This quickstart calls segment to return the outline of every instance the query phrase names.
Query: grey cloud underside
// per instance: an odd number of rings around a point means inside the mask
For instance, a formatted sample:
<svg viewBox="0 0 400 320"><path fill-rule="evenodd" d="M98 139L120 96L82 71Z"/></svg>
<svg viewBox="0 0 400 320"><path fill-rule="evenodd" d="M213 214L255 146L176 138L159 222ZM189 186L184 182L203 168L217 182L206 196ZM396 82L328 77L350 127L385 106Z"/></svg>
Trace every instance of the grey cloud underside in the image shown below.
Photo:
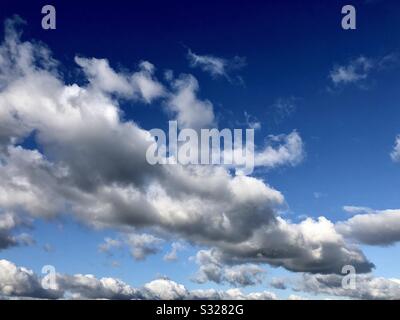
<svg viewBox="0 0 400 320"><path fill-rule="evenodd" d="M384 246L391 245L399 241L400 241L400 210L394 210L374 211L369 208L369 213L362 214L358 214L343 222L339 222L336 227L337 231L346 236L351 238L361 243L371 245L379 245ZM364 209L368 211L368 208Z"/></svg>
<svg viewBox="0 0 400 320"><path fill-rule="evenodd" d="M350 264L355 266L358 272L369 272L373 265L356 246L348 243L329 220L322 218L318 220L308 219L296 225L277 216L277 209L285 203L283 195L260 179L248 176L232 176L226 169L216 166L175 166L149 165L145 157L148 146L154 142L148 131L140 127L133 121L123 120L118 103L120 96L131 103L133 108L142 108L144 104L159 99L172 111L175 118L186 124L199 125L197 114L204 112L208 116L201 119L201 125L211 125L215 120L211 102L197 99L198 82L191 76L183 76L173 82L171 92L156 79L154 66L147 62L141 62L138 71L129 74L114 71L106 60L80 58L76 59L89 83L84 86L65 84L48 50L44 46L21 41L9 20L4 42L0 48L0 143L0 208L4 211L36 217L54 217L63 213L72 213L80 220L97 228L106 227L117 228L126 232L140 227L175 235L191 242L212 247L223 264L267 263L294 271L322 273L339 273L343 265ZM275 149L267 148L261 153L263 165L270 166L298 163L291 152L301 156L301 139L297 133L279 139L282 144ZM32 135L39 150L26 149L18 144ZM194 104L198 111L195 115L190 108Z"/></svg>
<svg viewBox="0 0 400 320"><path fill-rule="evenodd" d="M305 292L316 294L324 294L329 296L346 297L354 299L377 300L396 300L400 299L400 279L388 279L381 277L374 277L368 274L364 275L356 275L355 280L355 288L343 287L342 282L344 276L336 275L304 274L294 287L295 290Z"/></svg>

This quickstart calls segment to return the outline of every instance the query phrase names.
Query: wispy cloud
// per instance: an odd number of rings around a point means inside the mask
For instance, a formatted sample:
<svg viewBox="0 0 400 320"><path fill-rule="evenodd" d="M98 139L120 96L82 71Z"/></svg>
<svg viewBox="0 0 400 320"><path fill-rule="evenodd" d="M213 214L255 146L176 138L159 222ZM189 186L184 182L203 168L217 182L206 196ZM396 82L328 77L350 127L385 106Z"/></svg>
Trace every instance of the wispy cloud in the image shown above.
<svg viewBox="0 0 400 320"><path fill-rule="evenodd" d="M400 162L400 135L398 135L395 140L395 143L392 152L390 153L391 159L395 162Z"/></svg>
<svg viewBox="0 0 400 320"><path fill-rule="evenodd" d="M188 49L187 58L191 67L194 68L198 67L205 72L209 73L213 78L217 78L222 77L226 78L229 82L238 82L242 83L243 81L241 77L237 75L233 77L232 73L242 68L246 65L246 59L243 57L236 56L231 59L222 58L211 55L199 55Z"/></svg>
<svg viewBox="0 0 400 320"><path fill-rule="evenodd" d="M385 70L393 67L398 65L398 54L392 53L382 57L374 58L367 57L362 55L355 59L350 60L347 64L339 65L335 65L329 74L329 77L335 87L343 85L356 84L362 87L365 85L365 81L369 78L373 72L377 72Z"/></svg>
<svg viewBox="0 0 400 320"><path fill-rule="evenodd" d="M272 105L269 108L271 116L275 122L275 123L279 124L280 123L284 120L290 117L295 113L297 109L297 105L300 98L294 97L283 97L276 99Z"/></svg>

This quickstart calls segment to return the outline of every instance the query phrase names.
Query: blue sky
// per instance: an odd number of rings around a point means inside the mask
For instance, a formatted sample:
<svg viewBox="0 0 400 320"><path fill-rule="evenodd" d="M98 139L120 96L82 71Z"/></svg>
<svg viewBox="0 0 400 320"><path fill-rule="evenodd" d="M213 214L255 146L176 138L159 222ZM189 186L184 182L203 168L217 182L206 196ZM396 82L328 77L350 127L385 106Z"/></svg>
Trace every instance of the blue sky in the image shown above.
<svg viewBox="0 0 400 320"><path fill-rule="evenodd" d="M301 137L303 151L301 161L277 166L256 168L253 175L284 195L285 209L279 213L286 220L296 224L308 217L316 219L322 215L334 224L351 218L355 214L344 211L343 206L368 207L366 214L380 215L384 210L400 208L400 164L391 158L396 137L400 132L399 84L400 76L400 5L397 0L351 1L357 11L357 30L341 29L341 8L350 1L268 1L247 3L226 1L211 4L168 1L99 2L53 1L57 11L57 30L44 30L40 27L42 1L4 1L0 6L0 20L4 21L16 14L26 21L21 38L25 41L38 40L46 45L59 62L58 71L66 85L75 83L83 87L89 82L74 61L75 57L107 59L111 67L121 73L137 70L139 61L149 61L157 67L154 75L165 87L164 73L171 69L176 78L181 74L190 74L197 79L199 86L197 99L211 101L219 128L245 128L251 121L261 124L255 135L256 144L261 148L268 142L267 137L297 132ZM12 246L0 251L1 258L32 269L40 276L42 266L51 264L62 274L93 274L97 277L116 277L133 286L141 286L163 275L189 289L210 288L226 290L233 286L228 283L208 282L201 284L192 281L199 267L194 258L199 250L208 250L213 246L167 229L159 230L159 226L147 226L138 230L164 239L157 253L148 255L143 261L134 260L125 244L104 254L99 248L106 238L121 239L123 232L116 227L94 228L84 219L67 210L48 219L33 217L30 226L19 226L12 234L29 233L35 242L26 246ZM379 277L398 278L400 230L391 230L394 240L372 245L355 239L356 244L376 267L372 274ZM149 104L122 99L118 103L125 120L134 120L142 129L165 128L172 113L162 112L165 102L157 99ZM284 299L293 293L307 297L343 296L328 293L296 292L291 289L279 290L268 285L273 278L294 278L303 274L265 263L261 263L266 272L263 282L240 289L244 292L269 291ZM188 57L188 48L198 56L220 58L230 64L236 56L246 63L218 77L190 64ZM184 242L184 249L178 250L178 260L171 262L162 259L176 241ZM35 138L25 136L22 144L25 148L43 150ZM334 75L341 69L356 75L355 79L334 81Z"/></svg>

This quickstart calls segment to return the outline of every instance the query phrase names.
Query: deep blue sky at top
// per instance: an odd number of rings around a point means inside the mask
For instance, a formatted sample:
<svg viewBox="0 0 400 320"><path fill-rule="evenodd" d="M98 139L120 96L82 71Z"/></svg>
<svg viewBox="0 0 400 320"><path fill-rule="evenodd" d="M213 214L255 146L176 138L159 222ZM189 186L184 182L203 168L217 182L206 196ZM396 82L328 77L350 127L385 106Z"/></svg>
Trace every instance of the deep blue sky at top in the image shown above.
<svg viewBox="0 0 400 320"><path fill-rule="evenodd" d="M163 70L170 69L176 73L192 73L200 81L200 97L209 99L213 104L222 126L237 126L237 122L244 122L244 110L257 117L264 127L255 136L260 144L268 134L290 133L294 128L299 131L306 145L307 159L298 168L280 169L266 173L266 180L284 194L291 209L296 215L305 214L316 216L323 214L334 220L346 217L340 208L347 204L368 206L379 209L399 207L400 168L391 162L389 155L396 134L400 133L399 82L399 69L380 73L370 79L367 91L351 85L331 93L326 89L330 85L329 72L335 64L345 64L361 55L373 58L400 51L400 2L380 0L312 1L214 1L210 2L188 1L18 1L3 0L0 6L0 20L18 13L27 23L24 33L26 39L39 39L48 45L63 65L62 70L69 81L79 81L78 74L71 69L75 55L108 59L114 68L135 69L139 60L148 60L158 68L157 76L161 79ZM185 45L198 54L209 54L228 58L236 55L246 57L248 65L239 72L245 82L244 86L232 85L223 79L213 80L206 74L197 69L189 69ZM166 125L166 119L151 110L160 106L123 106L128 117L133 117L146 128ZM297 110L291 117L278 123L272 120L270 108L277 98L297 97ZM345 31L340 28L341 8L345 4L354 4L357 10L357 31ZM41 7L45 4L54 4L57 10L57 29L52 31L41 30ZM314 191L323 195L319 200L313 197Z"/></svg>

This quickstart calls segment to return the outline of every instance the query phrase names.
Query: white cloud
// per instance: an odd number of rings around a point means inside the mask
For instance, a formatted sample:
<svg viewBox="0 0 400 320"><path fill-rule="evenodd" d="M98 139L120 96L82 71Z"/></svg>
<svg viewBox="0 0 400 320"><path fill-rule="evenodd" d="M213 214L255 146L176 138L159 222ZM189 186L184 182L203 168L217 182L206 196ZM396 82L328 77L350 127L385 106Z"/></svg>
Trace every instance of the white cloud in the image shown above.
<svg viewBox="0 0 400 320"><path fill-rule="evenodd" d="M266 271L258 265L249 263L230 266L225 265L218 254L218 252L214 250L200 250L196 255L196 262L199 266L199 270L193 279L194 282L201 283L205 283L209 281L212 281L219 284L227 283L233 286L237 286L241 287L250 286L262 283Z"/></svg>
<svg viewBox="0 0 400 320"><path fill-rule="evenodd" d="M371 59L361 56L349 62L349 64L344 66L336 66L330 73L330 77L332 81L335 85L353 83L355 83L361 80L365 80L368 77L369 73L373 67L373 63Z"/></svg>
<svg viewBox="0 0 400 320"><path fill-rule="evenodd" d="M99 247L99 251L105 253L110 253L111 255L112 250L116 248L120 248L122 246L122 242L121 241L117 239L114 239L107 237L104 239L104 243L100 244Z"/></svg>
<svg viewBox="0 0 400 320"><path fill-rule="evenodd" d="M179 242L173 242L171 246L171 250L165 254L163 259L170 262L172 261L176 261L178 258L178 252L185 249L185 245L183 243Z"/></svg>
<svg viewBox="0 0 400 320"><path fill-rule="evenodd" d="M187 57L192 68L198 67L205 72L209 73L213 78L224 77L229 81L233 81L231 74L234 71L243 68L246 64L245 58L236 56L232 59L227 59L214 56L210 55L200 55L196 54L189 49ZM236 80L237 78L241 83L241 78L237 76Z"/></svg>
<svg viewBox="0 0 400 320"><path fill-rule="evenodd" d="M39 278L34 274L32 270L27 269L23 267L18 267L10 261L6 260L0 260L0 296L26 297L43 298L57 298L60 294L56 291L52 292L46 290L42 288Z"/></svg>
<svg viewBox="0 0 400 320"><path fill-rule="evenodd" d="M337 231L346 237L353 239L363 244L376 245L390 245L400 241L400 210L385 210L381 211L371 211L368 213L362 214L358 214L345 221L336 223L336 227Z"/></svg>
<svg viewBox="0 0 400 320"><path fill-rule="evenodd" d="M163 242L163 239L158 238L150 234L145 233L141 234L129 232L121 236L120 239L105 238L103 243L99 245L99 251L112 255L114 249L120 249L127 246L131 254L134 259L139 261L144 260L150 255L156 254L162 250L160 246Z"/></svg>
<svg viewBox="0 0 400 320"><path fill-rule="evenodd" d="M149 298L153 299L172 300L182 299L186 298L189 294L185 287L181 284L177 284L176 282L165 279L159 279L151 281L144 286L148 293Z"/></svg>
<svg viewBox="0 0 400 320"><path fill-rule="evenodd" d="M154 236L150 234L128 234L127 237L126 242L131 248L131 253L135 260L143 260L149 255L158 253L162 249L158 246L163 242L163 240Z"/></svg>
<svg viewBox="0 0 400 320"><path fill-rule="evenodd" d="M23 267L19 267L7 260L0 260L0 297L4 299L18 298L41 299L186 299L251 300L265 300L278 299L275 294L267 291L244 293L236 287L225 291L212 289L205 289L189 290L182 285L168 279L157 279L147 283L142 287L135 288L118 279L106 277L99 279L92 275L85 275L81 274L71 275L56 273L54 289L44 289L41 284L42 280L33 271ZM293 290L320 295L336 296L341 298L346 297L358 299L400 299L400 280L375 277L370 274L356 276L356 289L342 288L343 275L336 275L306 274L294 282ZM294 295L288 299L297 299L302 298Z"/></svg>
<svg viewBox="0 0 400 320"><path fill-rule="evenodd" d="M395 162L400 162L400 135L399 135L396 137L395 144L392 151L390 155L392 160Z"/></svg>
<svg viewBox="0 0 400 320"><path fill-rule="evenodd" d="M353 214L368 213L374 210L371 209L371 208L359 206L343 206L343 210L348 213Z"/></svg>
<svg viewBox="0 0 400 320"><path fill-rule="evenodd" d="M167 103L167 109L175 115L178 122L178 125L183 128L190 128L197 129L208 128L215 124L215 118L213 110L213 106L211 102L207 100L199 100L197 97L197 92L199 89L198 81L191 75L185 75L173 81L173 87L175 91L170 97Z"/></svg>
<svg viewBox="0 0 400 320"><path fill-rule="evenodd" d="M165 93L163 86L153 77L154 67L151 63L144 61L140 63L140 71L132 73L131 75L119 73L115 72L110 66L108 60L103 59L75 57L75 62L83 69L91 84L95 90L100 90L107 93L117 93L127 98L141 99L148 103L157 98L162 97Z"/></svg>
<svg viewBox="0 0 400 320"><path fill-rule="evenodd" d="M305 153L302 139L301 138L297 131L293 131L293 132L287 135L270 136L268 141L268 145L261 151L255 154L255 166L271 167L271 168L287 164L294 166L300 163L305 157Z"/></svg>
<svg viewBox="0 0 400 320"><path fill-rule="evenodd" d="M375 59L362 56L352 60L346 65L336 65L330 72L329 76L332 82L336 86L340 85L355 84L360 84L364 83L367 78L369 78L372 72L377 72L392 68L398 65L398 58L397 54L392 53Z"/></svg>
<svg viewBox="0 0 400 320"><path fill-rule="evenodd" d="M226 299L230 300L235 299L277 299L276 295L267 291L244 294L238 289L232 289L225 291L217 291L213 289L205 290L194 290L190 291L182 285L168 279L157 279L147 283L142 287L136 288L129 285L119 279L107 277L97 278L93 275L75 274L76 275L61 274L57 273L55 276L55 287L52 289L44 289L41 284L42 280L31 270L17 266L12 262L5 260L0 260L0 297L8 299L15 298L43 299L141 299L163 300L216 299L222 300Z"/></svg>

